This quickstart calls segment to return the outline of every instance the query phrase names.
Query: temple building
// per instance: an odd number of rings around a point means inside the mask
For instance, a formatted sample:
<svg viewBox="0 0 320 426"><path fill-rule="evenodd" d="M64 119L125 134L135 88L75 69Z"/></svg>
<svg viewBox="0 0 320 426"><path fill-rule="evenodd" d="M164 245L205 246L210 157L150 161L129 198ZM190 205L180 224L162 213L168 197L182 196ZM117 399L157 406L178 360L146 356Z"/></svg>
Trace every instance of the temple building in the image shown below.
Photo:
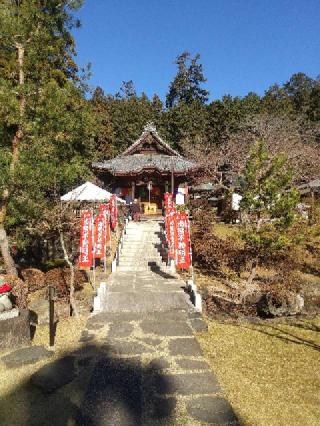
<svg viewBox="0 0 320 426"><path fill-rule="evenodd" d="M183 192L183 188L187 188L188 183L192 177L197 168L197 164L183 157L162 140L153 124L149 123L145 127L143 132L139 139L120 155L110 160L92 164L93 168L98 178L104 182L104 186L122 198L129 202L136 198L145 206L145 213L147 209L151 212L155 212L162 207L163 196L165 192Z"/></svg>

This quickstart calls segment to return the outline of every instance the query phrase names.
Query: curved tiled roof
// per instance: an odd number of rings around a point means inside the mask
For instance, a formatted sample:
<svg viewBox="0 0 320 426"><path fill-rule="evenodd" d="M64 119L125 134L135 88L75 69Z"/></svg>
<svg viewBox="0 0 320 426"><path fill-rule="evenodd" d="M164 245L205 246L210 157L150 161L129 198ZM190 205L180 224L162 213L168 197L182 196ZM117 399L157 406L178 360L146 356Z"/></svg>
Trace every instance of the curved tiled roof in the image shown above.
<svg viewBox="0 0 320 426"><path fill-rule="evenodd" d="M160 173L169 173L173 170L175 174L183 174L196 169L197 168L197 164L180 156L173 156L161 154L131 154L133 155L119 156L110 160L92 164L95 169L106 171L115 175L124 175L137 174L150 169L158 171Z"/></svg>
<svg viewBox="0 0 320 426"><path fill-rule="evenodd" d="M159 135L157 132L155 127L148 125L146 125L144 131L137 141L134 142L128 149L124 151L122 155L126 156L127 155L131 155L139 152L139 148L146 138L150 135L159 146L163 151L163 153L180 157L180 154L172 148L165 142L163 140Z"/></svg>

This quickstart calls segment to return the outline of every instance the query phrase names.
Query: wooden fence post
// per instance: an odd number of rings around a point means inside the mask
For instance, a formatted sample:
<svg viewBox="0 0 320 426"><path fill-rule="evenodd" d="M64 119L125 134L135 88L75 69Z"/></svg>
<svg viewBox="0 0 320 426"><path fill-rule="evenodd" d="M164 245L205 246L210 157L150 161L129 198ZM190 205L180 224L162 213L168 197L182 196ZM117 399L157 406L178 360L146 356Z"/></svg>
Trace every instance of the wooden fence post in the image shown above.
<svg viewBox="0 0 320 426"><path fill-rule="evenodd" d="M54 311L54 306L55 292L55 288L51 286L49 286L49 346L54 346L55 336L55 330Z"/></svg>

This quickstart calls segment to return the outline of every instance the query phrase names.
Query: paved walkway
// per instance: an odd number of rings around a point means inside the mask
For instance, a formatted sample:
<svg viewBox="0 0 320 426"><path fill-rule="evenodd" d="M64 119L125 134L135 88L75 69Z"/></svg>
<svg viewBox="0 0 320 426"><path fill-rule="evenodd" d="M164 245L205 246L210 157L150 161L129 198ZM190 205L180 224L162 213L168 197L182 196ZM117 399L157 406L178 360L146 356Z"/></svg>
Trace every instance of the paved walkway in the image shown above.
<svg viewBox="0 0 320 426"><path fill-rule="evenodd" d="M109 425L115 426L154 425L159 424L168 425L237 424L232 408L223 397L217 380L204 359L199 345L193 333L206 330L206 326L199 313L195 312L183 290L184 283L177 276L173 275L162 260L160 249L160 222L129 223L119 266L116 273L112 274L108 282L108 291L103 304L103 312L91 317L81 339L84 345L99 344L101 357L91 362L92 373L87 389L78 423L85 425Z"/></svg>
<svg viewBox="0 0 320 426"><path fill-rule="evenodd" d="M10 407L14 408L15 416L14 425L51 426L71 425L86 426L150 426L162 425L197 426L211 424L238 424L232 409L223 396L218 381L206 362L194 333L206 330L206 324L190 303L187 295L183 290L184 284L177 275L173 275L161 259L160 222L145 222L137 224L130 223L117 272L111 275L107 284L108 291L102 305L103 311L89 318L80 338L80 348L55 359L54 354L42 347L32 346L7 354L0 359L8 369L18 368L22 365L44 362L43 366L35 371L27 381L22 383L0 403L0 423L6 426L6 422L1 422L1 414ZM14 406L11 402L19 400L19 406Z"/></svg>

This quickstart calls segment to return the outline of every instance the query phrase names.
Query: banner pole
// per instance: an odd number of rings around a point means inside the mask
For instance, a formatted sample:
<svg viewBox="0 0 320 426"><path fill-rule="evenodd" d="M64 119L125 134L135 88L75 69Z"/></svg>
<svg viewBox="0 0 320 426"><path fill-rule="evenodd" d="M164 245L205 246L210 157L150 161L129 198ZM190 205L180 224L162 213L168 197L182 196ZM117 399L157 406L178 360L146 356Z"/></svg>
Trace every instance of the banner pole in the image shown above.
<svg viewBox="0 0 320 426"><path fill-rule="evenodd" d="M95 261L95 246L94 229L94 222L93 209L91 209L92 215L92 243L93 267L93 286L95 292L96 290L96 286Z"/></svg>
<svg viewBox="0 0 320 426"><path fill-rule="evenodd" d="M192 280L195 285L195 278L193 265L192 248L191 239L190 222L189 215L187 216L188 220L188 230L189 242L189 246L190 264L190 268Z"/></svg>
<svg viewBox="0 0 320 426"><path fill-rule="evenodd" d="M106 276L106 257L107 243L107 239L106 241L107 235L107 226L106 224L107 220L106 213L104 213L104 273Z"/></svg>
<svg viewBox="0 0 320 426"><path fill-rule="evenodd" d="M110 222L111 218L111 214L110 213L112 212L109 212L109 216L108 225L110 241L110 257L111 265L110 267L112 271L112 263L113 259L112 254L112 243L111 226Z"/></svg>

